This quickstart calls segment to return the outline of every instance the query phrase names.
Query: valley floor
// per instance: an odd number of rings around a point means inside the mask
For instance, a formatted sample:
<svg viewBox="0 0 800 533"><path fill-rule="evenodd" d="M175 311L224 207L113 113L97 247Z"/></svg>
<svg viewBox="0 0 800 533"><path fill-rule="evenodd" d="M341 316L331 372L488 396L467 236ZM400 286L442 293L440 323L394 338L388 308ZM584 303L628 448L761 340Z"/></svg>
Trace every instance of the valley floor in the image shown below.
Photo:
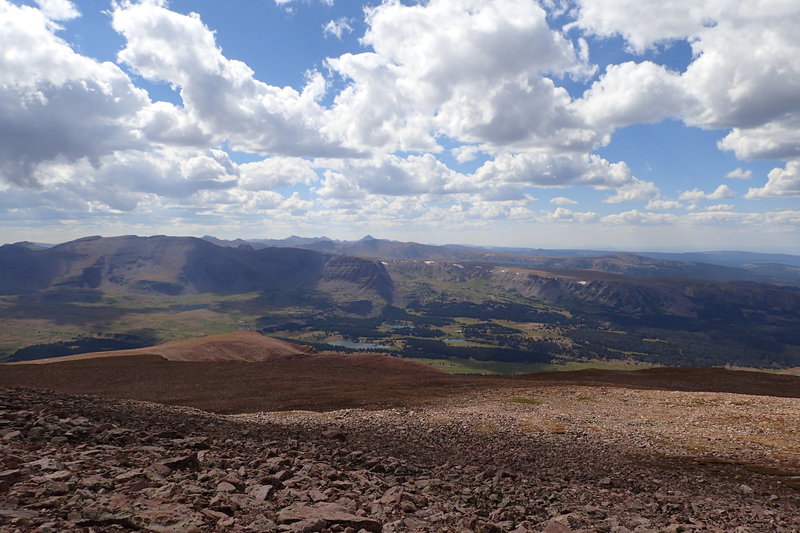
<svg viewBox="0 0 800 533"><path fill-rule="evenodd" d="M800 399L722 393L643 390L589 386L522 384L457 391L422 405L401 402L385 408L216 415L188 408L16 388L0 389L0 529L5 532L50 531L325 531L534 532L605 531L613 533L679 531L791 532L800 530Z"/></svg>

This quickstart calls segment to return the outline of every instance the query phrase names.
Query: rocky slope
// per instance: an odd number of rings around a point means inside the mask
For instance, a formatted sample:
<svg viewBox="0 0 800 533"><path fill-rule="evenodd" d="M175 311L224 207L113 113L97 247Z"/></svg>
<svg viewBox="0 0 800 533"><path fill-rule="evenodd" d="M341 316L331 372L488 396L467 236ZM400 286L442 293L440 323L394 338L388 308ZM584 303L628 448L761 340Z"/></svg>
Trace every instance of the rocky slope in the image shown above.
<svg viewBox="0 0 800 533"><path fill-rule="evenodd" d="M182 408L17 389L0 389L0 523L4 532L139 531L452 532L674 532L685 531L788 532L800 529L799 496L786 472L797 465L798 440L791 430L798 422L797 400L724 395L566 387L463 395L433 406L364 411L269 413L225 417ZM753 449L736 443L759 433L757 419L767 411L773 414L762 443ZM785 475L779 478L737 464L737 460L766 463ZM691 400L706 407L691 406L692 417L684 417ZM694 447L696 438L708 448L700 453Z"/></svg>

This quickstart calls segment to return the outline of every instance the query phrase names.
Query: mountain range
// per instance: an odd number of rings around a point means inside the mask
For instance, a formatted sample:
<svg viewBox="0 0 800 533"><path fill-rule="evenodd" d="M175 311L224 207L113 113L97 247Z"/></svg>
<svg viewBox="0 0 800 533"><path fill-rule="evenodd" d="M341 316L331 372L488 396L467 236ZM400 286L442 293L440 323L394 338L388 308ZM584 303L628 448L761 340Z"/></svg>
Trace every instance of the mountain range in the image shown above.
<svg viewBox="0 0 800 533"><path fill-rule="evenodd" d="M487 262L495 264L521 267L603 271L638 277L675 277L705 279L720 281L750 281L800 285L800 256L796 255L728 251L679 253L599 251L589 250L560 250L452 245L440 246L380 239L368 235L359 240L351 241L334 240L326 237L308 238L294 236L284 239L224 240L204 235L203 240L227 247L250 246L255 248L278 247L300 248L326 253L352 255L386 260L393 259L420 259Z"/></svg>
<svg viewBox="0 0 800 533"><path fill-rule="evenodd" d="M46 248L29 246L25 243L0 246L0 294L12 294L49 288L125 289L135 291L150 291L170 295L193 293L236 293L302 286L342 292L355 296L375 296L391 302L393 295L392 282L382 263L369 259L319 253L312 250L285 248L222 247L199 238L156 236L149 237L122 236L109 238L89 237Z"/></svg>
<svg viewBox="0 0 800 533"><path fill-rule="evenodd" d="M115 349L129 349L196 336L225 333L241 329L255 329L328 351L336 346L376 348L409 357L443 357L538 364L560 359L632 359L660 364L716 365L732 363L756 366L800 367L800 338L796 329L800 314L800 282L785 274L799 268L786 263L781 276L768 275L747 268L625 253L567 253L563 256L398 242L367 237L356 242L294 237L283 241L223 241L209 237L127 236L105 238L93 236L53 246L23 242L0 247L0 317L3 321L0 357L18 360ZM719 253L730 263L753 256ZM747 263L762 269L776 268L774 264Z"/></svg>

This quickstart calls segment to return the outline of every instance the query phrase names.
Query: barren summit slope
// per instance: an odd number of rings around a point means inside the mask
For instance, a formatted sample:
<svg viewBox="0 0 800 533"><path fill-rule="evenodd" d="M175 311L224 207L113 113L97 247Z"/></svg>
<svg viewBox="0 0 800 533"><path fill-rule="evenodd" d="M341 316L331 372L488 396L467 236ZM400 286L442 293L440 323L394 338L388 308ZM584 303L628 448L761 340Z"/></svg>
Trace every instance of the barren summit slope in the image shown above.
<svg viewBox="0 0 800 533"><path fill-rule="evenodd" d="M484 379L447 375L419 363L382 355L325 353L264 362L168 360L145 351L120 357L73 358L61 363L0 366L0 521L1 531L164 531L417 532L564 533L573 532L648 533L702 531L751 533L800 531L800 434L800 398L691 391L724 370L651 372L624 379L618 374L564 373L544 379ZM235 334L173 344L172 355L272 345L271 339ZM753 380L796 395L800 377L732 372L725 374L735 390L764 393ZM128 400L124 398L204 408L225 415ZM55 388L58 392L3 387ZM98 396L65 396L90 392Z"/></svg>
<svg viewBox="0 0 800 533"><path fill-rule="evenodd" d="M800 531L800 494L791 487L798 482L798 436L793 430L800 421L799 400L712 393L665 392L566 386L535 389L523 388L463 393L432 405L371 410L348 409L331 412L260 413L230 417L153 404L0 387L0 492L0 530L5 532L226 531L276 532L555 533L583 532L648 533L705 531L751 533Z"/></svg>
<svg viewBox="0 0 800 533"><path fill-rule="evenodd" d="M240 333L198 339L137 350L78 355L48 360L50 364L26 363L0 365L0 386L21 386L77 394L93 394L109 398L126 398L189 406L222 413L236 413L266 410L306 409L327 410L351 407L376 407L394 404L419 404L460 391L486 387L490 383L446 374L418 362L376 354L305 353L306 348L263 337L254 333Z"/></svg>
<svg viewBox="0 0 800 533"><path fill-rule="evenodd" d="M155 355L170 361L199 362L212 362L233 361L256 362L282 361L305 357L316 353L313 348L298 345L264 336L254 331L239 331L232 333L175 341L155 346L137 349L87 353L68 356L35 360L15 364L35 364L58 363L89 359L150 355Z"/></svg>

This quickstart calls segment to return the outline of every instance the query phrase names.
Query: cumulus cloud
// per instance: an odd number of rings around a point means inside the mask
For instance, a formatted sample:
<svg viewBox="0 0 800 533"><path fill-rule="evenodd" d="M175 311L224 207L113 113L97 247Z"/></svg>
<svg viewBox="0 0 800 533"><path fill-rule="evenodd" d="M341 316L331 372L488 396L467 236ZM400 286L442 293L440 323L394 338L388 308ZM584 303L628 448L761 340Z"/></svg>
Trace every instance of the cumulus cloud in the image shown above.
<svg viewBox="0 0 800 533"><path fill-rule="evenodd" d="M294 14L296 11L295 6L300 3L307 4L311 4L313 0L274 0L276 5L283 8L288 14ZM334 6L334 0L318 0L323 4L329 6Z"/></svg>
<svg viewBox="0 0 800 533"><path fill-rule="evenodd" d="M743 159L773 158L789 162L771 171L765 186L749 189L746 199L800 197L800 34L793 28L800 6L787 0L757 0L754 5L726 0L706 0L681 5L653 0L577 0L577 10L566 0L428 0L424 2L384 1L366 10L362 50L326 59L324 72L308 71L304 87L278 87L257 79L249 65L223 55L214 33L195 14L183 15L169 10L165 0L113 2L112 24L125 40L117 61L147 80L168 83L181 93L182 105L153 101L119 66L80 55L59 34L59 23L80 16L69 0L35 0L37 7L0 0L0 203L4 219L158 214L165 219L248 220L279 219L404 227L410 219L433 228L489 227L500 219L529 223L668 224L739 223L790 226L799 222L797 212L785 211L763 215L735 213L731 204L719 203L697 211L698 203L734 197L731 187L683 192L677 200L664 199L655 183L637 178L624 161L612 162L590 152L608 142L616 128L674 118L695 126L731 130L717 145ZM586 81L595 74L583 35L622 36L635 54L685 38L695 54L682 73L646 60L608 66L578 100L569 95L564 78ZM605 191L605 203L640 202L647 207L606 216L569 209L578 202L561 195L550 199L553 211L532 211L531 188L587 187ZM326 35L341 38L354 21L337 18L323 27ZM224 150L262 154L261 161L237 165ZM444 163L450 156L461 164L479 159L471 173L455 171ZM553 17L575 17L574 30L551 27ZM739 168L727 173L726 179L750 179L753 172ZM695 212L679 215L660 212L687 206ZM276 0L276 4L288 9L304 0Z"/></svg>
<svg viewBox="0 0 800 533"><path fill-rule="evenodd" d="M783 197L800 197L800 161L794 160L788 162L784 168L775 168L770 171L768 175L768 182L764 187L758 188L750 188L744 197L750 199L780 198Z"/></svg>
<svg viewBox="0 0 800 533"><path fill-rule="evenodd" d="M576 205L578 202L566 197L564 197L558 196L560 197L555 197L550 200L550 203L552 203L556 205Z"/></svg>
<svg viewBox="0 0 800 533"><path fill-rule="evenodd" d="M731 179L743 180L747 180L752 178L752 170L744 170L741 168L736 168L725 175L726 178Z"/></svg>
<svg viewBox="0 0 800 533"><path fill-rule="evenodd" d="M683 204L680 202L672 200L655 199L649 201L647 205L647 210L669 210L682 208Z"/></svg>
<svg viewBox="0 0 800 533"><path fill-rule="evenodd" d="M560 207L551 212L544 212L543 221L548 222L571 222L584 223L596 220L599 215L594 212L576 212L567 208Z"/></svg>
<svg viewBox="0 0 800 533"><path fill-rule="evenodd" d="M375 194L391 196L399 196L429 194L443 194L453 191L453 184L457 182L457 173L449 168L432 154L414 155L405 158L390 154L383 154L370 159L360 159L317 161L316 165L329 167L334 172L326 172L322 187L316 193L329 197L341 197L341 193L336 192L340 187L344 192L344 197L352 197L352 191L359 190L367 194Z"/></svg>
<svg viewBox="0 0 800 533"><path fill-rule="evenodd" d="M655 123L667 118L681 116L694 100L684 91L680 74L668 70L664 67L648 61L640 63L628 62L617 65L609 65L602 77L590 87L576 105L586 120L599 127L610 128L640 123Z"/></svg>
<svg viewBox="0 0 800 533"><path fill-rule="evenodd" d="M327 59L327 67L348 81L348 85L335 99L333 123L326 130L371 148L440 151L434 134L441 133L464 142L501 147L545 147L557 150L591 149L603 136L586 125L571 105L571 98L546 75L583 75L591 70L570 41L548 26L545 10L529 0L433 0L415 5L387 2L367 10L368 29L361 42L372 51Z"/></svg>
<svg viewBox="0 0 800 533"><path fill-rule="evenodd" d="M607 123L612 126L655 121L668 117L680 118L687 124L704 128L733 129L719 144L722 149L733 150L739 158L795 158L800 150L797 125L800 121L800 37L793 22L800 16L800 3L783 0L761 0L745 3L729 0L708 0L688 3L666 2L659 0L579 0L575 26L600 37L622 36L633 51L638 53L672 40L689 40L694 57L684 73L676 73L647 61L611 66L579 102L580 110L595 124Z"/></svg>
<svg viewBox="0 0 800 533"><path fill-rule="evenodd" d="M280 157L275 156L261 161L243 164L239 166L240 176L239 184L243 189L252 190L264 190L283 187L296 184L302 184L309 185L317 181L318 177L312 166L311 162L302 158Z"/></svg>
<svg viewBox="0 0 800 533"><path fill-rule="evenodd" d="M577 186L588 186L601 190L613 190L616 194L609 198L609 202L649 199L660 194L653 183L637 180L625 163L612 163L595 155L537 154L519 154L503 153L486 162L470 175L452 170L431 153L402 157L390 154L377 155L371 158L342 160L330 159L316 159L313 164L316 168L326 168L321 186L316 189L317 194L329 198L355 198L370 194L394 196L421 195L442 197L471 194L486 200L502 202L530 198L525 189ZM559 203L575 203L563 197Z"/></svg>
<svg viewBox="0 0 800 533"><path fill-rule="evenodd" d="M103 156L92 162L85 158L77 161L47 161L37 166L34 177L41 185L34 191L12 184L7 186L4 196L15 199L17 209L36 206L56 216L68 217L72 214L81 218L84 214L133 213L148 213L155 209L188 202L192 196L203 190L225 190L235 187L238 180L238 169L225 152L217 150L200 150L180 148L158 148L146 150L121 150ZM196 213L203 206L194 206L184 214Z"/></svg>
<svg viewBox="0 0 800 533"><path fill-rule="evenodd" d="M65 42L54 34L56 28L43 11L27 6L19 6L0 0L0 18L4 27L0 34L0 126L0 179L26 185L37 185L34 175L37 166L48 161L77 161L85 157L93 161L118 149L140 146L144 141L136 123L136 114L146 108L150 102L145 91L135 87L121 69L111 63L102 63L75 53Z"/></svg>
<svg viewBox="0 0 800 533"><path fill-rule="evenodd" d="M300 91L290 87L275 87L255 79L253 71L243 62L226 58L216 43L213 32L207 28L196 14L182 15L152 3L134 4L125 3L117 6L112 19L114 29L126 38L126 47L118 53L119 60L147 79L167 82L179 88L184 107L203 129L219 141L227 140L234 149L264 154L276 154L296 156L356 155L320 132L325 122L325 112L317 100L325 93L326 83L319 73L309 74L307 85Z"/></svg>
<svg viewBox="0 0 800 533"><path fill-rule="evenodd" d="M708 211L731 211L735 208L733 204L717 204L715 205L706 207L707 212Z"/></svg>
<svg viewBox="0 0 800 533"><path fill-rule="evenodd" d="M735 128L718 143L720 149L733 151L738 158L747 160L756 159L790 159L800 157L800 111L788 112L785 117L767 123L756 127L744 128Z"/></svg>
<svg viewBox="0 0 800 533"><path fill-rule="evenodd" d="M657 44L694 35L706 28L713 25L722 13L726 4L733 4L725 0L707 0L686 4L675 2L659 2L652 0L579 0L576 24L591 34L604 37L622 36L634 52L641 53Z"/></svg>
<svg viewBox="0 0 800 533"><path fill-rule="evenodd" d="M479 186L499 182L520 184L539 187L560 187L572 185L590 186L599 189L614 189L638 182L627 165L623 162L612 163L594 154L581 154L521 153L515 154L503 153L482 165L475 173L474 178Z"/></svg>
<svg viewBox="0 0 800 533"><path fill-rule="evenodd" d="M679 199L685 201L695 204L701 201L710 200L718 200L735 197L735 194L728 185L722 184L716 188L712 193L706 193L699 189L695 189L684 192L680 194Z"/></svg>
<svg viewBox="0 0 800 533"><path fill-rule="evenodd" d="M335 20L332 20L323 26L323 31L326 36L333 36L339 39L341 39L344 34L352 32L352 28L350 21L347 17L341 17Z"/></svg>
<svg viewBox="0 0 800 533"><path fill-rule="evenodd" d="M645 201L657 199L660 195L660 191L654 183L637 179L634 179L629 182L617 188L614 194L608 197L603 201L606 203L618 203L628 201Z"/></svg>
<svg viewBox="0 0 800 533"><path fill-rule="evenodd" d="M36 3L44 15L51 20L60 21L73 19L81 15L72 2L68 0L36 0Z"/></svg>
<svg viewBox="0 0 800 533"><path fill-rule="evenodd" d="M621 224L642 225L650 225L669 224L677 222L680 218L676 215L663 213L656 213L642 212L638 210L632 210L605 216L601 219L603 223L617 225Z"/></svg>

